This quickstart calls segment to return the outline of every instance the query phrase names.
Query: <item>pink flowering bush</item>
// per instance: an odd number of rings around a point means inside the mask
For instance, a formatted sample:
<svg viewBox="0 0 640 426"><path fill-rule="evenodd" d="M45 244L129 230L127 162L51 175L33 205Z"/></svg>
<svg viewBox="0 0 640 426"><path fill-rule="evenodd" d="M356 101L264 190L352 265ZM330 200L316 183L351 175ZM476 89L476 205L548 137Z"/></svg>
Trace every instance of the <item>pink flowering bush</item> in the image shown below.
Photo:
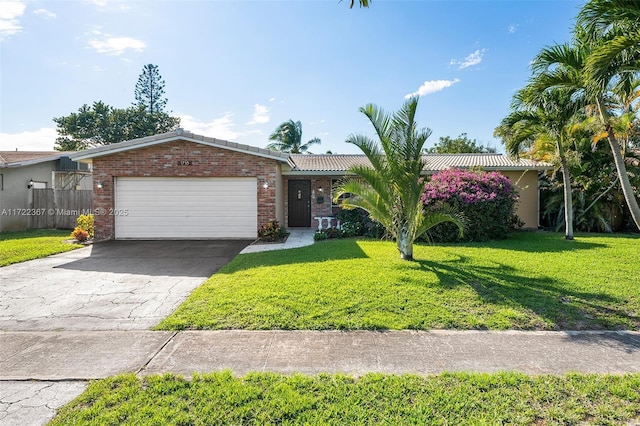
<svg viewBox="0 0 640 426"><path fill-rule="evenodd" d="M515 203L518 199L517 192L508 179L503 175L497 172L489 172L454 169L449 169L434 174L425 186L422 199L426 209L435 209L444 204L449 204L465 215L468 220L463 239L467 241L484 241L492 239L502 239L507 237L510 230L520 221L514 214ZM433 228L429 233L428 237L434 241L449 242L459 240L457 228L448 223L444 223Z"/></svg>

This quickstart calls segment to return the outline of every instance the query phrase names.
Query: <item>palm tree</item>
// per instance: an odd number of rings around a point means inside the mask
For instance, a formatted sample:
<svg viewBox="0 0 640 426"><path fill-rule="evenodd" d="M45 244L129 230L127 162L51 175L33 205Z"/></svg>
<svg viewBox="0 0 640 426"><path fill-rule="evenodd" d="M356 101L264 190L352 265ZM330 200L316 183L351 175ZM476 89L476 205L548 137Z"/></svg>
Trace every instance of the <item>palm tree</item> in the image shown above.
<svg viewBox="0 0 640 426"><path fill-rule="evenodd" d="M378 141L363 135L354 134L347 138L347 142L355 145L365 154L372 166L356 166L349 170L358 177L346 178L335 189L334 200L338 200L341 195L349 193L354 196L345 198L341 206L348 209L361 208L367 211L371 218L381 223L395 240L402 259L413 260L413 243L415 239L437 224L450 221L457 225L461 236L463 232L463 217L449 209L438 212L425 211L421 199L425 184L421 175L424 168L422 152L425 143L431 132L428 128L418 129L415 120L418 98L414 97L405 102L402 108L390 116L375 105L369 104L359 110L367 116L373 126L378 137Z"/></svg>
<svg viewBox="0 0 640 426"><path fill-rule="evenodd" d="M587 71L593 79L601 79L608 80L608 72L612 64L618 71L636 73L640 68L640 0L590 0L583 7L577 16L577 24L579 28L584 28L590 41L598 42L587 62Z"/></svg>
<svg viewBox="0 0 640 426"><path fill-rule="evenodd" d="M308 152L308 148L312 145L321 143L320 138L314 138L302 145L302 126L300 121L294 122L292 119L279 125L277 129L270 135L269 140L275 141L266 147L269 149L290 153L303 153Z"/></svg>
<svg viewBox="0 0 640 426"><path fill-rule="evenodd" d="M579 98L572 98L572 93L565 89L556 89L540 92L528 86L516 93L512 105L512 112L502 120L501 124L496 130L496 135L502 137L505 147L510 154L517 157L523 149L538 145L547 145L547 141L552 141L556 156L560 163L563 181L565 232L565 239L570 240L574 239L573 220L573 206L571 186L571 173L567 159L567 154L570 150L572 135L577 130L576 121L577 115L582 105Z"/></svg>
<svg viewBox="0 0 640 426"><path fill-rule="evenodd" d="M360 7L364 7L368 8L372 0L359 0L359 3ZM350 8L353 8L355 3L355 0L350 0ZM343 0L339 0L341 1Z"/></svg>
<svg viewBox="0 0 640 426"><path fill-rule="evenodd" d="M587 64L595 48L599 46L599 42L590 41L589 36L584 28L578 26L574 33L573 44L564 44L544 48L533 62L534 75L533 89L541 92L555 88L565 88L573 93L573 97L583 97L585 101L594 105L599 120L608 140L624 196L632 217L636 225L640 230L640 208L634 194L625 165L620 144L615 135L613 125L614 121L607 103L614 84L620 85L626 79L631 79L631 75L620 71L613 62L606 70L599 70L597 77L588 71Z"/></svg>

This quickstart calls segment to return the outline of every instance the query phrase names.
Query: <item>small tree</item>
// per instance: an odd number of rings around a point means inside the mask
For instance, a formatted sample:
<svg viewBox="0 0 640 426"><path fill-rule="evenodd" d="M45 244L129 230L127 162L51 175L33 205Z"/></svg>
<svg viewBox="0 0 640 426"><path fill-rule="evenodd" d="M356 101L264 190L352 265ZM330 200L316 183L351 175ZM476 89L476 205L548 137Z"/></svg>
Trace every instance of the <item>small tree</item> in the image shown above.
<svg viewBox="0 0 640 426"><path fill-rule="evenodd" d="M157 65L148 64L143 67L143 70L138 79L135 89L135 93L136 105L140 105L144 106L146 111L151 114L159 113L163 113L168 99L164 97L164 90L165 82L161 76Z"/></svg>
<svg viewBox="0 0 640 426"><path fill-rule="evenodd" d="M428 128L418 129L415 120L418 98L414 97L406 101L402 108L392 115L387 114L375 105L370 104L360 110L371 122L379 140L375 141L364 135L351 135L346 141L357 146L366 156L372 166L356 166L349 170L359 177L345 179L337 187L333 197L337 201L342 194L350 193L354 196L343 199L342 208L361 208L369 212L371 218L383 225L391 236L395 238L402 260L413 260L413 243L415 239L437 224L448 222L455 223L461 235L463 231L462 217L447 207L442 211L425 211L421 198L424 187L424 183L421 175L425 166L422 154L424 145L431 132Z"/></svg>

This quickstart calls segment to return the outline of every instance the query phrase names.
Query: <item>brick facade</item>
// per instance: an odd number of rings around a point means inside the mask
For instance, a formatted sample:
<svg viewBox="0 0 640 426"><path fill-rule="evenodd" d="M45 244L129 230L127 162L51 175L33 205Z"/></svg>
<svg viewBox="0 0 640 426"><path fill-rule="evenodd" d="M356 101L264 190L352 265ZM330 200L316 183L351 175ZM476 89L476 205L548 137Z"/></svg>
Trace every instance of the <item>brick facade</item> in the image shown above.
<svg viewBox="0 0 640 426"><path fill-rule="evenodd" d="M268 158L191 142L178 140L99 157L93 159L93 178L95 184L102 183L102 188L94 187L94 210L105 212L105 214L95 214L95 222L96 238L114 239L115 216L108 214L114 207L114 178L119 177L257 177L258 211L258 227L271 220L276 218L276 179L278 175L279 162ZM268 188L263 188L266 181Z"/></svg>
<svg viewBox="0 0 640 426"><path fill-rule="evenodd" d="M314 217L320 217L333 216L341 209L332 205L332 200L331 181L340 177L322 176L300 176L296 175L295 177L291 176L285 180L285 194L288 194L288 185L289 179L294 180L309 180L311 184L311 190L312 194L311 198L311 228L318 229L318 221ZM288 197L285 201L285 225L288 226ZM322 202L318 202L318 197L322 197ZM325 228L327 224L325 220L324 224ZM322 192L319 191L322 187Z"/></svg>

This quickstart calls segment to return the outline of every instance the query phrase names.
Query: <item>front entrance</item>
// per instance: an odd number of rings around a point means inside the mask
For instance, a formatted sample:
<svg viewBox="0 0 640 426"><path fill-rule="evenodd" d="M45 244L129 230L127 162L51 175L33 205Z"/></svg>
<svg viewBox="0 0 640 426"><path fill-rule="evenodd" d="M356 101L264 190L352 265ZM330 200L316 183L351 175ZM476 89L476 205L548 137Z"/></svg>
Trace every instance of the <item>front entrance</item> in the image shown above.
<svg viewBox="0 0 640 426"><path fill-rule="evenodd" d="M288 180L288 227L311 227L311 182L308 180Z"/></svg>

